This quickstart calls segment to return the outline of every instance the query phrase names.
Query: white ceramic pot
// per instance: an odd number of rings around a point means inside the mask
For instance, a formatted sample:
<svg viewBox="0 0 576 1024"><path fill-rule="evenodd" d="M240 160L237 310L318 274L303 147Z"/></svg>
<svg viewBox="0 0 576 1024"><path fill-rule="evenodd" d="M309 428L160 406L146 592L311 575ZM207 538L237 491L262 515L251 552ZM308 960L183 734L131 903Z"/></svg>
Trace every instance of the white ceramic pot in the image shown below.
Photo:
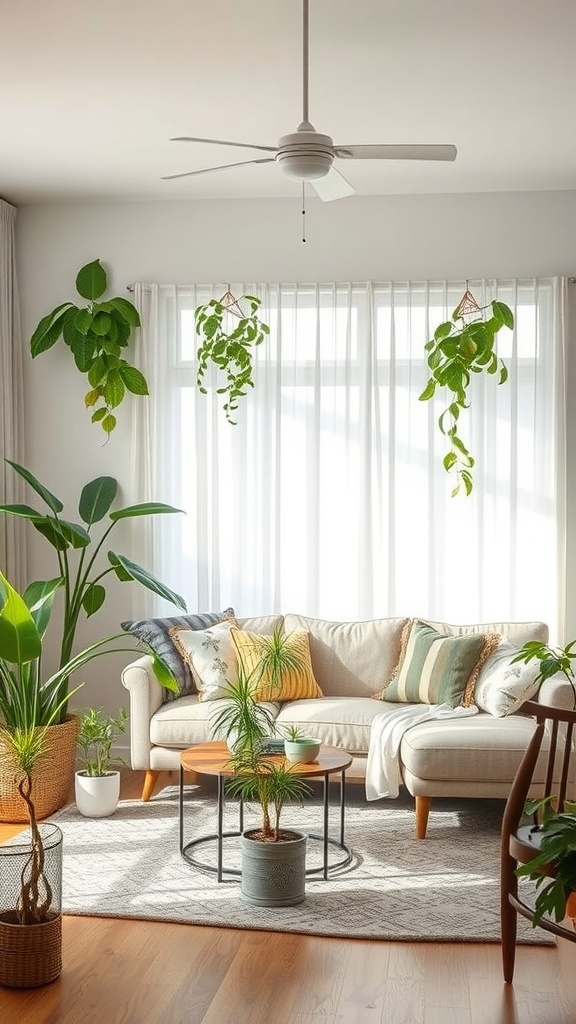
<svg viewBox="0 0 576 1024"><path fill-rule="evenodd" d="M80 771L75 773L75 797L77 808L82 815L88 817L104 817L113 814L118 805L120 792L120 771L112 771L101 777L91 777Z"/></svg>
<svg viewBox="0 0 576 1024"><path fill-rule="evenodd" d="M286 739L284 742L286 758L293 763L311 763L315 761L318 756L320 749L320 742L310 738L303 738L294 740Z"/></svg>

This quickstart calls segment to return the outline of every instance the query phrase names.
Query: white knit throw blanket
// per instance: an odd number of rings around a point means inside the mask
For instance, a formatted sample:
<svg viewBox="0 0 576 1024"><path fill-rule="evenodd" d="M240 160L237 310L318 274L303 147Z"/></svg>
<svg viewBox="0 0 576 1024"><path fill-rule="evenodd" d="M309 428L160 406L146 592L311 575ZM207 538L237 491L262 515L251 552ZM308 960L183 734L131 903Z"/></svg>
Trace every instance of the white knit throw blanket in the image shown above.
<svg viewBox="0 0 576 1024"><path fill-rule="evenodd" d="M432 719L470 717L478 712L477 706L453 708L447 704L422 705L401 705L396 709L387 711L376 716L372 722L365 781L366 800L374 800L386 797L397 797L402 779L400 770L399 749L405 731L420 723Z"/></svg>

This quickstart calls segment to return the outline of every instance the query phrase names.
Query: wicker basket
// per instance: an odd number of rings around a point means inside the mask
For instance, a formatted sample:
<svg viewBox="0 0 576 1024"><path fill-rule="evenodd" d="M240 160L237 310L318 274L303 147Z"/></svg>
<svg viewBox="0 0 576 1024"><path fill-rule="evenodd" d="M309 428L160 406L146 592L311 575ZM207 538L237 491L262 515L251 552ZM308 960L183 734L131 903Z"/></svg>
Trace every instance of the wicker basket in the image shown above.
<svg viewBox="0 0 576 1024"><path fill-rule="evenodd" d="M48 727L45 753L37 761L32 771L33 790L32 790L37 819L46 818L62 807L71 798L76 758L76 744L79 725L77 715L68 715L65 723ZM26 805L18 793L15 782L14 771L10 770L10 754L7 750L7 757L3 758L0 752L0 821L15 823L27 822L28 818ZM5 742L0 739L0 748Z"/></svg>
<svg viewBox="0 0 576 1024"><path fill-rule="evenodd" d="M41 986L52 982L60 975L62 968L62 914L55 914L53 918L45 923L30 925L23 925L10 922L4 919L9 915L0 914L0 985L15 988L29 988Z"/></svg>

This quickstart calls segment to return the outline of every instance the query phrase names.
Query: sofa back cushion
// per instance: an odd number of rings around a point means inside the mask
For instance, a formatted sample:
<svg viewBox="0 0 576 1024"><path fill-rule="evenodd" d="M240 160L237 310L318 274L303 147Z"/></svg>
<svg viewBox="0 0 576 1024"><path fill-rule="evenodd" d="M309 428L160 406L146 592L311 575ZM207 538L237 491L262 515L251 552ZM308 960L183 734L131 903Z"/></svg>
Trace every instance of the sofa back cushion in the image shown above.
<svg viewBox="0 0 576 1024"><path fill-rule="evenodd" d="M541 622L536 621L520 622L502 622L478 624L458 625L423 619L430 625L439 632L449 635L464 635L480 633L497 633L506 638L517 648L522 647L527 641L535 640L547 643L549 634L548 626Z"/></svg>
<svg viewBox="0 0 576 1024"><path fill-rule="evenodd" d="M284 628L287 633L298 631L308 631L313 674L325 696L356 696L371 697L377 689L382 689L392 676L399 660L403 626L409 621L405 618L394 618L349 622L339 622L311 618L301 615L290 613L284 616Z"/></svg>

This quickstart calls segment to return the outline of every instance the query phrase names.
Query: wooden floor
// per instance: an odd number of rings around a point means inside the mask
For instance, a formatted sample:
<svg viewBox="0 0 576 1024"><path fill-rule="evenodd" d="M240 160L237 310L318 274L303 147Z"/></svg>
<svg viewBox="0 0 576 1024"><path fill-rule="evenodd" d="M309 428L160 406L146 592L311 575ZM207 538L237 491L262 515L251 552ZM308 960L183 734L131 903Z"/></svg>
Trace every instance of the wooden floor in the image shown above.
<svg viewBox="0 0 576 1024"><path fill-rule="evenodd" d="M498 944L439 944L330 939L290 934L241 931L152 922L70 917L64 919L63 975L56 982L42 989L23 991L0 989L0 1024L257 1024L576 1024L576 944L561 941L557 947L519 947L514 986L503 985ZM127 799L140 795L141 773L125 772L121 795ZM0 825L0 841L16 831L14 827Z"/></svg>

